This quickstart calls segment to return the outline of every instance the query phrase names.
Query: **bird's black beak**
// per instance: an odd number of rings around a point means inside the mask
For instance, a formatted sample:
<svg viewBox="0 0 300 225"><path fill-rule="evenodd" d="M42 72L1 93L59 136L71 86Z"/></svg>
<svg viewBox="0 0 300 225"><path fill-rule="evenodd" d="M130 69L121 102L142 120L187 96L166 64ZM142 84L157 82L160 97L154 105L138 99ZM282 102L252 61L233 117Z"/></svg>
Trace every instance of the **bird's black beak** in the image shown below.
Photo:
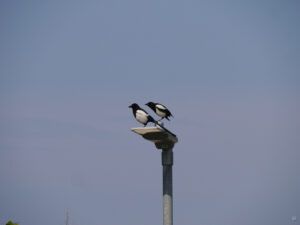
<svg viewBox="0 0 300 225"><path fill-rule="evenodd" d="M128 107L128 108L132 108L132 105L131 105L129 106Z"/></svg>

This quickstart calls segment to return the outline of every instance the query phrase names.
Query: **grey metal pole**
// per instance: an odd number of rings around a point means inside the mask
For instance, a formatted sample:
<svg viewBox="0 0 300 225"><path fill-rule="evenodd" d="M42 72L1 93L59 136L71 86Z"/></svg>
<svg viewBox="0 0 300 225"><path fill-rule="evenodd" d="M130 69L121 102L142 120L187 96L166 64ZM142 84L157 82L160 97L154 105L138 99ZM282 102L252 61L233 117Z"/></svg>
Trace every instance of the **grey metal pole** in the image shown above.
<svg viewBox="0 0 300 225"><path fill-rule="evenodd" d="M162 152L162 156L163 176L163 225L173 225L173 200L172 179L172 175L173 157L173 153L172 148L170 149L163 149Z"/></svg>

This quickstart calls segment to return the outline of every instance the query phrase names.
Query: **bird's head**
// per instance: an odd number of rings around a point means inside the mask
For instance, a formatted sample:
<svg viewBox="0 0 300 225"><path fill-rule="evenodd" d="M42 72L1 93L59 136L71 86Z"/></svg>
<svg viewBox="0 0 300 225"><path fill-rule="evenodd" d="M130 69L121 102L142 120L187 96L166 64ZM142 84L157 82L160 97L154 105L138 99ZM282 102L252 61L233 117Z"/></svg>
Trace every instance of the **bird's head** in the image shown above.
<svg viewBox="0 0 300 225"><path fill-rule="evenodd" d="M155 108L155 103L151 102L146 103L148 104L144 104L146 105L150 108L154 110Z"/></svg>
<svg viewBox="0 0 300 225"><path fill-rule="evenodd" d="M130 105L129 108L138 108L139 107L138 104L134 103Z"/></svg>
<svg viewBox="0 0 300 225"><path fill-rule="evenodd" d="M151 102L146 103L148 104L144 104L150 107L156 106L155 105L155 103Z"/></svg>

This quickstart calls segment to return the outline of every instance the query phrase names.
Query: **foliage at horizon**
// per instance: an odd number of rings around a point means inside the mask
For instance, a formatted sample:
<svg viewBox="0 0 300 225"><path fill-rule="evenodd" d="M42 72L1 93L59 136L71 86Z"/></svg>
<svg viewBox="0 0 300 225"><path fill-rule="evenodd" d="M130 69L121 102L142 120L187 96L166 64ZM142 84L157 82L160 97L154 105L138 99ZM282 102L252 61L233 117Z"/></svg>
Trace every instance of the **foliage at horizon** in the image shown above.
<svg viewBox="0 0 300 225"><path fill-rule="evenodd" d="M9 221L5 224L8 225L20 225L18 223L14 223L11 221Z"/></svg>

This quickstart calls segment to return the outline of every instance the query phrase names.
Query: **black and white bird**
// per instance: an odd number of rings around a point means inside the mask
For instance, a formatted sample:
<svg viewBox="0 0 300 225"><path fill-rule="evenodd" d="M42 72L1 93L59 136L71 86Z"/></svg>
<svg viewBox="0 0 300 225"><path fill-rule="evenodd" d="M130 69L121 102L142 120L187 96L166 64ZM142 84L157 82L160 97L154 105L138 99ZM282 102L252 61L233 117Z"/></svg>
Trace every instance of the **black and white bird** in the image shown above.
<svg viewBox="0 0 300 225"><path fill-rule="evenodd" d="M164 118L166 118L168 121L170 116L174 117L173 116L169 110L163 105L159 103L148 102L146 105L150 108L160 117L162 118L159 121L163 119Z"/></svg>
<svg viewBox="0 0 300 225"><path fill-rule="evenodd" d="M148 122L152 122L156 124L157 123L153 118L153 117L149 115L146 111L139 107L139 105L135 103L132 104L128 107L131 108L132 108L134 117L135 117L137 121L143 124L145 125L143 126L146 126Z"/></svg>

